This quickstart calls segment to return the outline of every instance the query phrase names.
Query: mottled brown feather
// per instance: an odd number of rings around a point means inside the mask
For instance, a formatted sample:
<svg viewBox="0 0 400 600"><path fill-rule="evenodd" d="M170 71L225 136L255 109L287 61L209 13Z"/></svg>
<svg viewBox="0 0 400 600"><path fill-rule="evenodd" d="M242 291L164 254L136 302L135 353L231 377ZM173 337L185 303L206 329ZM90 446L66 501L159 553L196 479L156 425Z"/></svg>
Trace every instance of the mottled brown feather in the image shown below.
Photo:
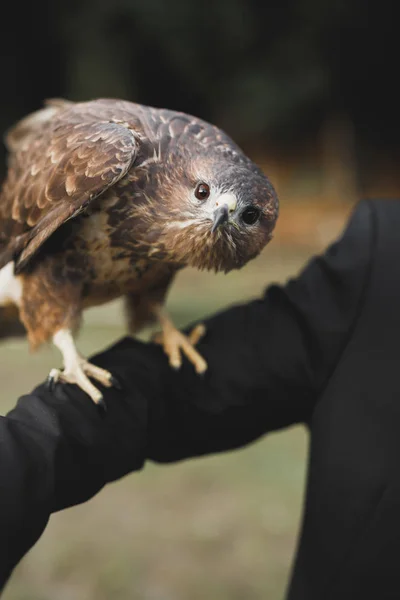
<svg viewBox="0 0 400 600"><path fill-rule="evenodd" d="M0 251L0 268L10 260L10 243L14 256L17 272L23 267L52 233L68 220L83 211L89 203L122 178L127 173L137 154L137 137L133 131L124 125L113 122L76 122L74 111L68 109L57 119L53 119L49 127L28 135L28 143L15 144L16 150L10 157L8 176L1 193L0 212L2 227L0 231L0 243L3 239L3 252ZM11 219L15 225L11 231L6 231L7 223ZM79 119L86 119L84 114ZM15 233L21 237L14 238Z"/></svg>

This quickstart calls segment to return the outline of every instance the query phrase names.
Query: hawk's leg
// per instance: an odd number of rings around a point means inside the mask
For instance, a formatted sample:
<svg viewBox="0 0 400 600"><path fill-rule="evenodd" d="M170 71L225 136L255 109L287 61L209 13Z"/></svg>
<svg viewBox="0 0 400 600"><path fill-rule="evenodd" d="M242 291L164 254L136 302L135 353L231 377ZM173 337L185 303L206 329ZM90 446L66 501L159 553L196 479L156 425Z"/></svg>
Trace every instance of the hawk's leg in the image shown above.
<svg viewBox="0 0 400 600"><path fill-rule="evenodd" d="M105 370L90 363L80 355L76 348L72 334L69 329L63 328L53 335L53 342L63 355L64 365L64 370L52 369L49 375L49 384L54 383L58 381L76 384L85 392L89 395L93 402L99 405L103 405L103 397L100 391L93 385L89 379L91 377L99 382L106 387L111 387L115 382L112 374Z"/></svg>
<svg viewBox="0 0 400 600"><path fill-rule="evenodd" d="M204 335L206 331L204 324L197 325L187 336L178 330L170 319L165 313L162 308L156 308L156 314L162 329L162 331L154 337L154 341L162 345L166 354L169 358L170 365L175 369L179 369L182 364L182 357L181 353L182 351L194 366L197 373L202 374L207 370L207 363L194 347Z"/></svg>

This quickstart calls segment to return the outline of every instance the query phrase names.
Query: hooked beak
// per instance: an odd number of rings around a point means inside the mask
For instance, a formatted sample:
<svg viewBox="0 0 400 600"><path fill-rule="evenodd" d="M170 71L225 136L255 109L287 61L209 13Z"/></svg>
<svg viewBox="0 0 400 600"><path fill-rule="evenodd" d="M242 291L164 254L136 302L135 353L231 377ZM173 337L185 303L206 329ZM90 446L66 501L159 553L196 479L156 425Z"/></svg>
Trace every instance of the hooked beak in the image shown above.
<svg viewBox="0 0 400 600"><path fill-rule="evenodd" d="M227 204L223 204L223 205L217 208L214 213L214 218L213 225L211 231L213 234L222 224L227 222L229 218L229 209Z"/></svg>

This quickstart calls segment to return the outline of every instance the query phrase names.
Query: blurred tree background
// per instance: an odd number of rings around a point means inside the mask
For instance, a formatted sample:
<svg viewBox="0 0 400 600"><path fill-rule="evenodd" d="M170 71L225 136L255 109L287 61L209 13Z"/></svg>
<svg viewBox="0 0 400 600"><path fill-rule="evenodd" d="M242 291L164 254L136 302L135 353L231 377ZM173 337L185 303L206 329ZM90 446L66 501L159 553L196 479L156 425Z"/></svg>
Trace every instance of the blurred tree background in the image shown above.
<svg viewBox="0 0 400 600"><path fill-rule="evenodd" d="M178 109L198 115L223 127L242 145L277 156L301 154L320 147L321 140L340 129L341 135L335 137L335 144L351 142L358 183L367 190L372 177L385 173L396 180L395 167L399 146L398 137L400 90L396 83L398 56L398 40L392 2L372 0L283 0L276 2L253 0L229 0L186 2L182 0L73 0L63 3L39 0L27 4L7 3L6 16L0 24L2 91L0 99L0 127L3 131L15 120L41 105L43 98L63 96L78 101L102 96L121 97L142 103Z"/></svg>
<svg viewBox="0 0 400 600"><path fill-rule="evenodd" d="M190 112L222 127L267 171L281 198L281 214L273 241L261 256L238 272L218 276L186 270L182 271L167 303L176 323L183 325L228 305L260 294L269 281L283 281L298 271L310 255L323 249L340 231L353 205L363 195L387 196L400 195L400 178L398 173L400 88L397 84L399 35L392 2L385 0L282 0L275 2L256 0L71 0L64 2L40 0L28 3L6 2L0 22L0 132L25 114L40 107L45 97L65 97L76 101L108 96ZM7 600L125 600L281 600L286 586L300 520L307 447L306 433L301 426L272 435L241 451L167 467L147 466L143 472L108 487L88 503L53 516L42 538L17 569L3 597ZM3 414L15 404L16 398L34 387L60 359L51 348L29 357L26 342L14 339L0 346L0 409ZM89 311L79 345L87 356L124 334L123 311L119 302ZM0 176L5 170L5 150L1 147Z"/></svg>

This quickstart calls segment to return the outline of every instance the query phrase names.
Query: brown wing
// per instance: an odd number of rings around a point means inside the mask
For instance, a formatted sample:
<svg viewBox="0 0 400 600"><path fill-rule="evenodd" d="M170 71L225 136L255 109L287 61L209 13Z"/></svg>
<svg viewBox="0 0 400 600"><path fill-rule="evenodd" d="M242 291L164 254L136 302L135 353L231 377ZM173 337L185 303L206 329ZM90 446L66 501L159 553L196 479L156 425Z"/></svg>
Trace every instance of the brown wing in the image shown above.
<svg viewBox="0 0 400 600"><path fill-rule="evenodd" d="M58 227L84 210L87 205L125 175L135 159L137 152L137 135L125 125L103 120L86 122L74 111L71 118L69 111L51 121L26 138L26 143L20 143L11 157L7 177L0 196L0 249L0 268L13 257L16 264L16 270L20 270L39 248Z"/></svg>

